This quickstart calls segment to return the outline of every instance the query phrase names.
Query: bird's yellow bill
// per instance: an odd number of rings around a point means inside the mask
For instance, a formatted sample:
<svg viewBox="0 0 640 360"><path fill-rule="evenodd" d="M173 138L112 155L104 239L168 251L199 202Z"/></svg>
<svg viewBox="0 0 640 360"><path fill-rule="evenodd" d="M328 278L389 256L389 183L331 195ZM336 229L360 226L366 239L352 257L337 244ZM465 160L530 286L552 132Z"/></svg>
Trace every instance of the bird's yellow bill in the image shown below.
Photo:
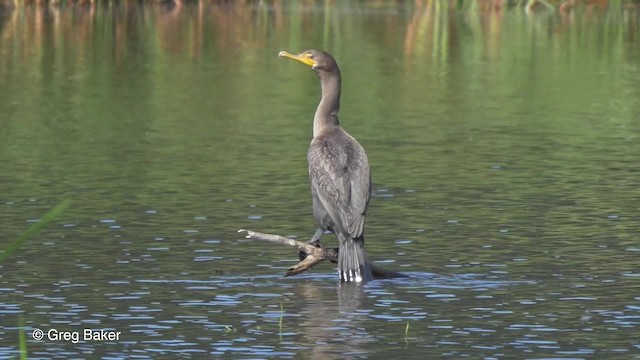
<svg viewBox="0 0 640 360"><path fill-rule="evenodd" d="M279 57L284 57L296 60L305 64L312 67L316 65L316 62L311 58L311 54L307 53L296 54L292 54L288 52L284 51L280 51L279 53Z"/></svg>

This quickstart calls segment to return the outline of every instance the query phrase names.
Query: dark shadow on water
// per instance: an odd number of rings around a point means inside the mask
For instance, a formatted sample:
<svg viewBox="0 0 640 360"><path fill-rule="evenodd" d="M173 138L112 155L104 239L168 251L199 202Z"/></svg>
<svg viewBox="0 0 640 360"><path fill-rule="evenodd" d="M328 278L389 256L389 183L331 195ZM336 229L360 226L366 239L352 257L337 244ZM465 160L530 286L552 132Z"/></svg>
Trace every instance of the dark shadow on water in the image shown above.
<svg viewBox="0 0 640 360"><path fill-rule="evenodd" d="M443 298L448 299L447 294L451 294L455 298L458 294L486 289L489 291L501 288L523 284L527 282L496 279L480 274L444 275L422 272L411 272L408 278L372 281L366 284L353 284L339 283L333 274L309 274L290 280L273 280L281 286L292 287L293 294L289 297L299 305L295 315L300 317L300 321L295 327L296 334L301 337L300 342L309 346L308 353L310 359L328 359L364 356L374 343L379 340L379 334L384 328L372 327L370 323L371 319L388 322L390 328L399 329L394 331L394 336L401 336L406 322L411 321L424 326L428 310L424 294L444 294ZM433 301L441 301L436 296Z"/></svg>
<svg viewBox="0 0 640 360"><path fill-rule="evenodd" d="M376 340L364 329L363 321L367 320L367 312L358 311L366 304L367 298L364 286L357 284L335 284L337 297L330 292L328 287L318 287L314 282L300 282L295 285L294 290L298 300L303 301L305 305L299 313L303 319L299 327L304 342L312 345L309 354L311 359L331 359L343 357L350 357L367 354L366 345Z"/></svg>
<svg viewBox="0 0 640 360"><path fill-rule="evenodd" d="M340 312L346 313L350 313L356 311L362 307L364 299L366 298L365 287L367 285L360 284L344 283L340 283L337 288L338 306Z"/></svg>
<svg viewBox="0 0 640 360"><path fill-rule="evenodd" d="M424 272L403 272L407 277L403 278L379 280L371 282L368 286L372 287L389 286L394 286L405 287L412 286L419 287L450 288L454 289L491 288L525 284L532 284L535 282L529 281L507 280L483 274L469 273L471 274L462 274L442 275L434 273Z"/></svg>

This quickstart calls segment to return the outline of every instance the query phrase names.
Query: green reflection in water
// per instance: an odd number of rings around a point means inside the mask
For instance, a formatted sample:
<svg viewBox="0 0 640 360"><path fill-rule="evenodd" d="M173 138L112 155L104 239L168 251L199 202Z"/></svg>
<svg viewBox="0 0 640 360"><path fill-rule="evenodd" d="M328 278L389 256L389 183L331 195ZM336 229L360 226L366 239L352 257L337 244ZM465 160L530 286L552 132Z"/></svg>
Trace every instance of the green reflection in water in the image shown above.
<svg viewBox="0 0 640 360"><path fill-rule="evenodd" d="M577 7L572 13L526 13L520 8L485 10L409 3L344 1L340 2L284 2L184 5L170 8L140 4L18 8L0 15L0 239L14 239L32 221L62 198L75 198L74 207L3 267L3 281L10 285L21 281L47 289L61 277L99 290L69 294L71 301L90 304L94 312L109 313L109 280L133 281L117 289L125 293L139 288L134 279L180 278L207 279L213 274L246 276L279 274L294 255L283 249L237 242L236 228L246 228L307 238L313 229L305 158L319 89L313 72L278 60L277 51L320 47L332 53L340 63L344 79L341 122L368 150L376 190L368 222L368 249L374 259L395 261L389 267L451 275L478 274L535 281L540 285L492 290L491 303L515 303L515 313L496 320L506 323L530 322L552 312L571 330L586 308L560 298L593 297L592 310L620 310L637 302L638 205L640 201L638 166L640 119L638 9ZM458 304L430 302L432 316L448 316L460 328L484 321L465 318L477 299L463 291ZM203 309L178 307L182 294L164 294L166 285L149 285L149 300L162 302L166 314L201 314ZM600 343L581 332L579 341L602 350L614 347L616 336L605 332ZM430 332L412 324L410 334L438 342L449 333ZM393 334L382 326L371 332L403 342L404 321ZM404 294L421 307L430 288ZM545 309L526 307L536 296L546 298ZM235 324L239 316L225 313L219 323ZM210 261L198 261L203 250L212 250ZM330 293L324 304L334 304L336 294ZM600 332L608 325L602 322L593 326ZM34 321L49 322L45 314ZM301 308L285 304L294 313Z"/></svg>
<svg viewBox="0 0 640 360"><path fill-rule="evenodd" d="M2 180L6 202L38 197L45 208L53 196L79 196L83 205L70 219L89 216L92 222L111 214L137 223L147 207L178 213L165 219L168 232L192 215L207 215L212 224L208 232L227 239L234 228L255 225L245 219L253 204L262 216L260 226L305 236L311 227L305 159L312 115L319 96L316 77L304 69L283 65L276 56L278 49L298 50L319 46L333 53L342 65L344 77L342 124L365 145L371 159L375 186L388 192L373 201L369 225L370 249L384 255L391 239L410 238L431 250L412 260L431 265L451 257L432 253L441 246L446 253L463 254L472 246L495 240L516 248L513 252L531 251L532 236L552 240L552 233L594 240L593 231L607 233L611 227L624 229L618 236L634 236L630 227L638 196L635 161L638 123L638 52L635 10L613 9L594 14L581 7L569 16L530 15L516 9L482 12L435 6L366 7L356 2L318 8L306 2L287 4L163 8L131 4L109 10L106 6L17 9L3 18L0 114L2 123ZM14 228L32 212L21 206L9 206L4 229Z"/></svg>

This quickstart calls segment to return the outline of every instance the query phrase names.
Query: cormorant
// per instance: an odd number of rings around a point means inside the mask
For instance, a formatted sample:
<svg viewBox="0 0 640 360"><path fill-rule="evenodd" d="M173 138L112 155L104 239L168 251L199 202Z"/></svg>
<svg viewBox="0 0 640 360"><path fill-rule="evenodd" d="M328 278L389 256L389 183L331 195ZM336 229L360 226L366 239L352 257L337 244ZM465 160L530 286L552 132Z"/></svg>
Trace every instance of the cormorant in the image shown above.
<svg viewBox="0 0 640 360"><path fill-rule="evenodd" d="M313 136L308 153L309 174L313 201L313 214L318 227L310 242L315 243L319 241L325 230L329 230L336 235L339 241L338 268L341 281L348 282L360 282L372 280L371 266L368 261L364 246L365 219L371 194L371 180L369 163L365 151L361 145L341 127L338 118L341 84L340 70L335 60L328 53L318 50L308 50L298 54L291 54L285 51L280 51L279 56L293 59L311 67L319 76L321 85L322 97L315 113L313 124Z"/></svg>

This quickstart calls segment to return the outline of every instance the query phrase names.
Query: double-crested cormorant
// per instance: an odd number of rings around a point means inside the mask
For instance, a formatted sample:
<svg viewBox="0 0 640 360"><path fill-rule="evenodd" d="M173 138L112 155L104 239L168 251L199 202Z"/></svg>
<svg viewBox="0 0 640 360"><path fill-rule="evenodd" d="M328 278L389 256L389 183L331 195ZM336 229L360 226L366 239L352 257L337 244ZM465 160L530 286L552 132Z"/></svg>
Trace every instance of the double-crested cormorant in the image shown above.
<svg viewBox="0 0 640 360"><path fill-rule="evenodd" d="M311 67L319 75L322 92L322 97L315 113L313 124L313 136L308 153L309 172L313 202L313 212L318 228L309 242L314 243L319 241L325 230L329 230L336 235L339 240L338 265L340 280L347 282L357 282L368 281L372 279L371 267L368 261L364 246L364 237L365 219L371 192L371 183L370 170L366 154L362 146L340 126L338 116L341 87L340 70L335 60L327 53L317 50L308 50L296 55L281 50L279 56L294 59Z"/></svg>

